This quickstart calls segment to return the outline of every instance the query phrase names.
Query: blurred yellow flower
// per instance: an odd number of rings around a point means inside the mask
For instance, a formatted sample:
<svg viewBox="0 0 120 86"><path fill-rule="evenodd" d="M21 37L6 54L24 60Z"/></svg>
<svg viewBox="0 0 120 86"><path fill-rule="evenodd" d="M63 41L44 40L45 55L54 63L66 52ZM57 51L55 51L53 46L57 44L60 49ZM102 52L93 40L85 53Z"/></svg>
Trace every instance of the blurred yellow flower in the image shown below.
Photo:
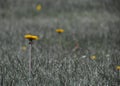
<svg viewBox="0 0 120 86"><path fill-rule="evenodd" d="M116 66L116 69L119 70L120 70L120 66Z"/></svg>
<svg viewBox="0 0 120 86"><path fill-rule="evenodd" d="M22 50L26 51L25 50L28 48L26 46L22 46Z"/></svg>
<svg viewBox="0 0 120 86"><path fill-rule="evenodd" d="M38 40L39 39L38 36L33 35L29 34L28 34L24 36L26 39L33 40Z"/></svg>
<svg viewBox="0 0 120 86"><path fill-rule="evenodd" d="M42 7L39 3L36 7L36 10L39 11L43 8Z"/></svg>
<svg viewBox="0 0 120 86"><path fill-rule="evenodd" d="M59 33L63 33L64 31L64 30L60 28L55 30L57 31L55 32Z"/></svg>
<svg viewBox="0 0 120 86"><path fill-rule="evenodd" d="M90 57L93 61L94 60L96 59L96 56L94 55Z"/></svg>

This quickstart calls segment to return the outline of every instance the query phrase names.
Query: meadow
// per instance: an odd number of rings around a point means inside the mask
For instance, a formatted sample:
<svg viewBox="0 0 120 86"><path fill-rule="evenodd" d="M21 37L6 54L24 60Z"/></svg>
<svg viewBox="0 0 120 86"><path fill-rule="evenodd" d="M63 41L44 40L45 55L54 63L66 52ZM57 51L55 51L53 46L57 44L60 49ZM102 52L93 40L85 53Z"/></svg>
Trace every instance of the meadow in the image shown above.
<svg viewBox="0 0 120 86"><path fill-rule="evenodd" d="M119 86L120 84L120 53L119 55L120 49L120 41L119 37L120 31L119 29L120 25L119 26L120 19L119 15L115 12L108 11L102 8L94 8L101 5L96 3L88 5L92 8L88 9L85 8L81 10L73 5L72 9L65 8L70 4L64 5L64 3L62 7L66 9L62 11L60 8L55 8L50 6L48 12L47 8L44 9L47 3L43 1L43 6L41 11L36 11L33 4L34 9L25 7L20 8L18 7L12 11L13 7L8 10L6 8L1 11L0 24L0 47L1 45L0 54L0 86ZM36 35L41 39L35 40L32 47L32 79L30 83L28 80L28 69L29 47L28 40L24 38L24 34L30 33ZM63 33L59 34L55 30L59 28L65 29ZM78 4L74 2L75 6ZM73 0L68 0L71 1L73 4ZM62 5L57 4L58 6ZM54 10L51 9L54 8Z"/></svg>

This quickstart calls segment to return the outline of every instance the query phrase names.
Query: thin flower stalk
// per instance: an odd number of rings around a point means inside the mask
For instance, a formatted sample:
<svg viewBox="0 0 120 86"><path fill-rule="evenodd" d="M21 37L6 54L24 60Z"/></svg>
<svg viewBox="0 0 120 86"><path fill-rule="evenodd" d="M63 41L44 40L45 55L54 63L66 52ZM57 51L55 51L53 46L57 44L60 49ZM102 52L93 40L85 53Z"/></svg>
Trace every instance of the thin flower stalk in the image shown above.
<svg viewBox="0 0 120 86"><path fill-rule="evenodd" d="M32 76L31 72L32 74L32 63L31 65L32 61L32 50L33 40L38 40L39 39L38 36L33 35L29 34L25 35L24 37L29 40L29 61L28 59L29 67L29 74L28 72L29 79L29 83L32 83L31 82ZM31 85L32 84L30 84L30 85Z"/></svg>

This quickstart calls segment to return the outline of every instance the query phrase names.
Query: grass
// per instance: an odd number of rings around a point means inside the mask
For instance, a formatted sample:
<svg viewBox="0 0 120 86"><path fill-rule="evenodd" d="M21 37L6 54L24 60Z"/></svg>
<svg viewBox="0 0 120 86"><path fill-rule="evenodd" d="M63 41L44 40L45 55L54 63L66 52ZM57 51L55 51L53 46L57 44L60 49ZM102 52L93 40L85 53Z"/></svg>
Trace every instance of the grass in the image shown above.
<svg viewBox="0 0 120 86"><path fill-rule="evenodd" d="M120 65L119 58L119 45L116 44L116 40L113 38L117 38L117 36L112 29L115 29L117 32L116 26L118 26L120 20L118 16L105 11L101 12L91 11L87 11L83 12L76 12L72 13L68 12L59 14L51 15L38 15L34 17L23 17L19 19L14 17L7 19L7 18L0 20L0 47L1 45L0 54L0 86L29 86L28 75L28 53L29 49L28 45L28 41L23 38L26 33L32 33L39 36L40 40L34 42L33 50L32 55L32 86L114 86L120 86L120 76L119 71L115 69L117 65ZM61 45L59 42L59 35L55 32L56 28L62 28L66 31L61 35ZM21 46L28 46L26 51L21 50ZM89 59L92 55L96 55L96 60ZM73 50L76 45L78 42L79 46L74 52Z"/></svg>

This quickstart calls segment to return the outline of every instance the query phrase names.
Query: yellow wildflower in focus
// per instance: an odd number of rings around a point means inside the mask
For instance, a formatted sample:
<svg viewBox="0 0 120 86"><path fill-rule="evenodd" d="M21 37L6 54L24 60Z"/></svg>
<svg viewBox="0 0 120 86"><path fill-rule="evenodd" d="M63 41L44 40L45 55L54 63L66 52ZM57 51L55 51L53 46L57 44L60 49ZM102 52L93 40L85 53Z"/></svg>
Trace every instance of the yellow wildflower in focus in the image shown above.
<svg viewBox="0 0 120 86"><path fill-rule="evenodd" d="M43 8L42 7L39 3L36 7L36 10L39 11Z"/></svg>
<svg viewBox="0 0 120 86"><path fill-rule="evenodd" d="M97 59L96 58L95 54L94 56L89 57L93 60Z"/></svg>
<svg viewBox="0 0 120 86"><path fill-rule="evenodd" d="M24 36L26 39L33 40L38 40L39 39L38 36L28 34Z"/></svg>
<svg viewBox="0 0 120 86"><path fill-rule="evenodd" d="M22 50L26 51L25 50L28 48L26 46L22 46Z"/></svg>
<svg viewBox="0 0 120 86"><path fill-rule="evenodd" d="M120 66L116 66L116 69L119 70L120 70Z"/></svg>
<svg viewBox="0 0 120 86"><path fill-rule="evenodd" d="M64 31L64 30L60 28L61 29L56 29L56 32L59 33L63 33Z"/></svg>

